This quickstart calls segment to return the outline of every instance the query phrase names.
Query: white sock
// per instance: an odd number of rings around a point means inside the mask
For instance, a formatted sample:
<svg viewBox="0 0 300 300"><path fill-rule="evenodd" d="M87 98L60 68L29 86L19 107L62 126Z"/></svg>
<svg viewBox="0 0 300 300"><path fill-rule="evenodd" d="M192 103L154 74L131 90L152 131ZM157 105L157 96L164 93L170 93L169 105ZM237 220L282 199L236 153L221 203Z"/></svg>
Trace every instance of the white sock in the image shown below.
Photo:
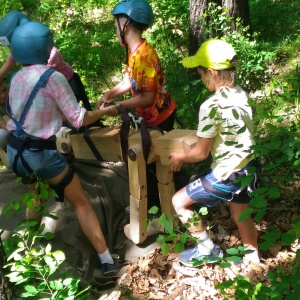
<svg viewBox="0 0 300 300"><path fill-rule="evenodd" d="M192 236L197 238L198 240L198 248L200 253L203 254L210 254L214 246L214 244L213 242L208 235L207 231L203 231L203 232L192 233Z"/></svg>
<svg viewBox="0 0 300 300"><path fill-rule="evenodd" d="M109 251L109 250L108 248L105 252L100 254L99 252L98 255L102 264L106 263L110 264L114 264L114 261Z"/></svg>
<svg viewBox="0 0 300 300"><path fill-rule="evenodd" d="M247 261L251 262L255 264L259 264L260 262L259 256L258 254L258 250L256 249L246 249L249 250L253 250L253 252L249 253L244 255L244 259Z"/></svg>

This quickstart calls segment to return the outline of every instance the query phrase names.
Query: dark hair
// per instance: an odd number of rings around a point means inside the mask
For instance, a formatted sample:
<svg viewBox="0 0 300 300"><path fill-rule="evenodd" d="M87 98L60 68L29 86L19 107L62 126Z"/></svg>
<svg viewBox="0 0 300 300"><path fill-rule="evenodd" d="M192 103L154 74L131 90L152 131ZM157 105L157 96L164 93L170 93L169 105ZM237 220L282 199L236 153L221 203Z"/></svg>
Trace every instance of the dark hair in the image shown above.
<svg viewBox="0 0 300 300"><path fill-rule="evenodd" d="M146 24L137 22L132 19L125 14L119 14L115 15L116 18L120 18L122 17L127 18L128 21L131 26L141 31L141 32L145 31L148 27L148 25Z"/></svg>

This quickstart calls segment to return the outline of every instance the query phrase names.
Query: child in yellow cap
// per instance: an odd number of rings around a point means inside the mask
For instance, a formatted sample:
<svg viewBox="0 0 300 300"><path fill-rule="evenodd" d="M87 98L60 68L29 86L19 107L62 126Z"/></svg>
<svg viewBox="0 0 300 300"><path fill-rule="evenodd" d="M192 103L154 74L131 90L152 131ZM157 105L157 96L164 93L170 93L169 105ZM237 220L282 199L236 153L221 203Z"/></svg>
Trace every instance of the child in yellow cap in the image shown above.
<svg viewBox="0 0 300 300"><path fill-rule="evenodd" d="M260 263L257 247L257 232L253 220L249 217L240 223L238 220L241 214L248 206L250 199L247 190L251 190L251 186L241 189L241 183L235 180L241 176L246 176L248 167L254 163L254 158L251 148L254 144L253 131L252 110L248 103L248 96L244 90L236 84L236 71L235 64L237 63L236 54L232 46L223 40L212 39L203 43L195 55L183 59L182 64L188 68L196 68L207 89L215 93L201 105L199 112L199 120L197 132L198 139L195 147L186 153L170 153L170 169L177 173L185 163L193 163L204 160L211 153L213 160L211 168L206 175L196 179L174 195L172 201L175 210L183 224L187 223L189 219L193 217L193 211L192 206L197 203L211 207L222 201L227 201L230 207L231 215L236 223L243 243L249 253L245 254L244 259L256 263ZM188 229L192 236L197 239L197 245L193 248L184 251L179 254L179 259L184 265L193 266L193 259L212 262L218 257L223 257L223 253L219 246L214 244L210 238L201 219L197 224L192 224Z"/></svg>

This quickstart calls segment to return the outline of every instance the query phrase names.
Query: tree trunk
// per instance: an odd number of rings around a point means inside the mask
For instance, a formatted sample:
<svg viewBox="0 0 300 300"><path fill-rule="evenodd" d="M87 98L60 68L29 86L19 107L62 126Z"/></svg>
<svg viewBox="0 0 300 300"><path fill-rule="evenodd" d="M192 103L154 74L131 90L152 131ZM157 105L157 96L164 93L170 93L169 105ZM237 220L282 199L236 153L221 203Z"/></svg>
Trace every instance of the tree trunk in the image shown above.
<svg viewBox="0 0 300 300"><path fill-rule="evenodd" d="M1 238L1 235L0 237L0 300L11 300L16 299L13 290L14 292L13 286L5 276L6 273L7 275L7 269L4 269L3 267L6 263L6 257L4 249Z"/></svg>
<svg viewBox="0 0 300 300"><path fill-rule="evenodd" d="M202 25L196 24L200 17L202 16L210 2L216 3L219 6L226 6L229 10L229 15L234 17L230 27L234 30L236 29L235 19L239 17L243 20L243 26L250 26L250 15L249 4L248 0L190 0L190 7L189 46L189 55L194 55L198 49L201 43L208 38L213 38L212 33L208 34L205 33L206 25L210 22L207 17L207 24Z"/></svg>
<svg viewBox="0 0 300 300"><path fill-rule="evenodd" d="M243 22L243 27L249 26L251 29L249 2L248 0L222 0L222 6L227 7L229 10L229 15L233 17L235 18L233 19L240 18L241 18ZM231 22L231 26L232 30L236 30L236 24L234 20Z"/></svg>

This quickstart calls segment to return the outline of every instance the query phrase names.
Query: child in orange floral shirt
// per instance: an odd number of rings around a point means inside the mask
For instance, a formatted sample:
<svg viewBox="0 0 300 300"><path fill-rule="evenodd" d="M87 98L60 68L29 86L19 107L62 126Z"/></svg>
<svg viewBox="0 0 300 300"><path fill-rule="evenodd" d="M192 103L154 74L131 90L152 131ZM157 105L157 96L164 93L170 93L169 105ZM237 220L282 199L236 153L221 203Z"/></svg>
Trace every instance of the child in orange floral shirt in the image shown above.
<svg viewBox="0 0 300 300"><path fill-rule="evenodd" d="M143 32L152 25L153 19L153 14L152 9L146 0L125 1L123 0L116 5L112 12L115 18L116 34L121 46L127 47L128 57L127 66L124 79L118 84L102 96L99 105L104 102L112 103L113 99L126 93L131 91L132 98L119 102L123 107L128 109L135 108L136 114L156 126L166 131L172 130L174 125L176 109L176 104L166 89L165 75L161 67L159 58L155 50L142 36Z"/></svg>

